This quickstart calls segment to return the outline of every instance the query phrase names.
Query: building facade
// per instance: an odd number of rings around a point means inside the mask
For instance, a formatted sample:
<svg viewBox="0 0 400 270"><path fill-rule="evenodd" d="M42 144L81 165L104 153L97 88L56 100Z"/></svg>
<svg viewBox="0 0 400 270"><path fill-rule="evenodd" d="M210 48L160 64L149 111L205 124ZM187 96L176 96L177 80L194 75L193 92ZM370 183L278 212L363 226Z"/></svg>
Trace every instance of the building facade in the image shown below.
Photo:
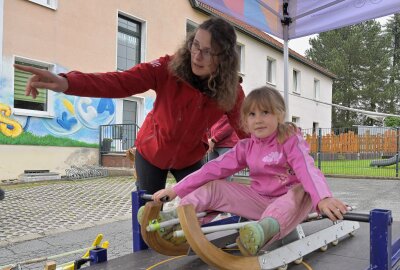
<svg viewBox="0 0 400 270"><path fill-rule="evenodd" d="M237 30L241 62L239 73L243 76L243 87L247 93L252 89L267 84L275 87L283 93L283 45L266 34L219 13L199 1L189 0L175 0L173 5L167 0L0 0L0 170L0 179L14 179L25 170L49 170L64 173L69 166L97 165L99 161L99 126L113 124L136 124L140 126L148 112L152 109L156 94L152 91L122 99L92 98L69 96L42 89L36 101L24 95L24 88L30 75L13 69L15 63L30 65L60 73L76 70L84 72L100 72L125 70L140 62L150 61L166 54L173 54L182 43L188 32L212 15L222 16L231 22ZM290 118L304 128L331 128L331 106L319 104L318 100L331 104L333 74L316 65L295 52L291 51L290 64ZM16 14L28 14L17 18Z"/></svg>

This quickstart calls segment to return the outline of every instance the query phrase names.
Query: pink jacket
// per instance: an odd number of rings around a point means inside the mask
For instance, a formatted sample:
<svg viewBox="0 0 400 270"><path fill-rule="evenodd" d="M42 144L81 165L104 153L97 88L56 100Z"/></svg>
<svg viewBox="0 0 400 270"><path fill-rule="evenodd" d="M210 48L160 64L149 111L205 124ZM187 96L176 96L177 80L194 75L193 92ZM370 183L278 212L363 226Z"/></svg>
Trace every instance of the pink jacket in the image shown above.
<svg viewBox="0 0 400 270"><path fill-rule="evenodd" d="M219 148L224 147L228 147L230 148L234 146L239 140L239 138L236 133L233 127L230 125L229 120L226 114L224 114L218 121L218 122L213 125L210 130L210 138L214 140L215 142L215 147Z"/></svg>
<svg viewBox="0 0 400 270"><path fill-rule="evenodd" d="M332 197L331 193L325 178L319 169L315 167L313 158L309 154L309 147L300 133L295 134L289 137L283 144L279 144L277 140L277 131L275 133L266 138L260 139L253 136L251 138L240 140L235 147L223 155L207 163L199 170L189 175L172 188L177 194L181 198L210 181L218 179L225 181L225 178L247 167L249 168L251 181L251 188L262 195L272 197L278 197L287 193L292 186L301 183L306 191L310 194L315 210L320 200L327 197Z"/></svg>

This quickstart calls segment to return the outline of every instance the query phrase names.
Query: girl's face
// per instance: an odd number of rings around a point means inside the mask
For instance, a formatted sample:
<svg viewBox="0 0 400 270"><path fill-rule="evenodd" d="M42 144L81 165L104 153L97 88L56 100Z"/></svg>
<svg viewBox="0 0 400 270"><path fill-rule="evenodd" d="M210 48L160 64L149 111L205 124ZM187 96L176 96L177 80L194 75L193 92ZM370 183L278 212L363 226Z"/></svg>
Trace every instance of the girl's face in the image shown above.
<svg viewBox="0 0 400 270"><path fill-rule="evenodd" d="M193 41L189 49L191 53L191 67L193 73L201 78L206 78L216 71L218 64L218 58L217 54L213 50L211 44L211 34L207 31L202 29L198 29Z"/></svg>
<svg viewBox="0 0 400 270"><path fill-rule="evenodd" d="M250 133L259 138L265 138L269 136L274 133L277 129L279 121L277 116L269 112L260 110L257 106L253 106L247 116L246 121L247 127Z"/></svg>

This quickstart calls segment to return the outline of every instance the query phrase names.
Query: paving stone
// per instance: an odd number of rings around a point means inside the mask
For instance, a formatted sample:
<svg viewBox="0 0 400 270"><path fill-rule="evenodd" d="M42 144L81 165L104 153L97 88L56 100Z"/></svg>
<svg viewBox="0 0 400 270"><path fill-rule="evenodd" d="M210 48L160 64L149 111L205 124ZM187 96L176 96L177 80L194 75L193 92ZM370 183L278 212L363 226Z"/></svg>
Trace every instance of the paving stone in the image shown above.
<svg viewBox="0 0 400 270"><path fill-rule="evenodd" d="M10 188L8 189L6 199L0 203L0 213L6 213L0 216L0 242L19 239L25 240L46 235L52 232L66 231L65 227L73 229L89 227L98 222L106 223L118 216L123 216L130 219L131 213L131 193L135 188L134 183L129 175L124 177L115 177L73 181L67 182L56 183Z"/></svg>
<svg viewBox="0 0 400 270"><path fill-rule="evenodd" d="M129 175L128 177L116 177L70 181L57 181L53 183L6 186L6 199L0 202L0 265L3 265L29 259L63 253L89 246L98 233L103 233L106 240L110 242L108 253L108 259L119 257L132 252L131 205L131 192L136 188L132 179ZM357 212L365 212L374 208L391 209L394 220L400 221L400 181L386 180L328 179L334 195L350 204L358 207ZM43 269L43 263L23 266L23 270ZM179 201L177 199L172 202L166 203L163 209L168 210L176 207ZM63 263L76 259L78 255L71 255L58 260L57 263Z"/></svg>

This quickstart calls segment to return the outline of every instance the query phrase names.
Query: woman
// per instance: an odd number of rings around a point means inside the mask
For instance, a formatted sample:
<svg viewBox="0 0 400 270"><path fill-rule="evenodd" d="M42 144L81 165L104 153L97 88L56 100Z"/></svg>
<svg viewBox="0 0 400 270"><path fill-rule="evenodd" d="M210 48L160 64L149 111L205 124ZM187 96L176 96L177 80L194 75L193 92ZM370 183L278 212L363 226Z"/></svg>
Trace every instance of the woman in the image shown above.
<svg viewBox="0 0 400 270"><path fill-rule="evenodd" d="M236 51L236 35L232 26L221 18L211 18L201 24L193 34L189 36L181 48L172 56L167 55L149 63L141 63L129 70L123 72L93 73L83 73L76 71L57 75L47 71L25 66L15 65L16 68L35 74L28 82L26 89L26 94L36 98L38 93L37 88L45 88L70 95L96 97L123 98L152 89L156 92L156 97L153 110L148 114L137 136L135 165L138 177L137 187L151 194L165 187L167 174L170 171L178 182L187 175L201 167L203 158L207 151L207 130L226 112L230 122L240 136L246 136L239 128L239 112L244 94L238 82L237 70L238 66L238 55Z"/></svg>

